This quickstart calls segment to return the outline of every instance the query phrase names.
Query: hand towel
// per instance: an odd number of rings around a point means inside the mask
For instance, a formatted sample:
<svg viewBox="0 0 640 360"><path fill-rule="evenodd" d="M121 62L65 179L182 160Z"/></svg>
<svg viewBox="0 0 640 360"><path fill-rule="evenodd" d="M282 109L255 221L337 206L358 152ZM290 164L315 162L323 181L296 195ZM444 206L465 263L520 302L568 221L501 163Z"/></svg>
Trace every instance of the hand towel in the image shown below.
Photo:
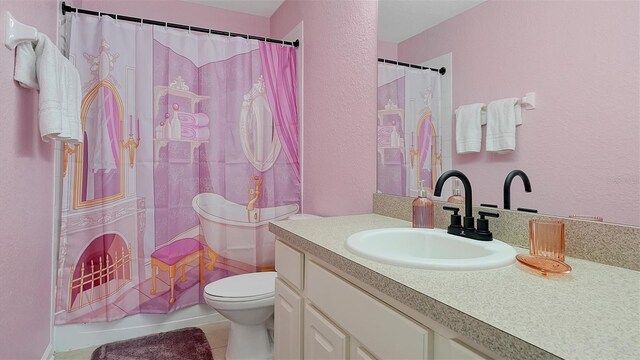
<svg viewBox="0 0 640 360"><path fill-rule="evenodd" d="M36 72L36 54L34 48L34 44L31 42L25 42L17 44L15 52L16 50L14 73L14 78L23 88L39 89Z"/></svg>
<svg viewBox="0 0 640 360"><path fill-rule="evenodd" d="M16 53L16 64L14 78L22 86L39 90L39 125L41 137L45 142L51 139L73 143L81 143L83 138L80 114L80 107L82 98L80 76L74 65L66 58L60 52L47 36L40 33L34 47L34 43L23 43L18 45ZM34 81L32 69L35 69L36 76Z"/></svg>
<svg viewBox="0 0 640 360"><path fill-rule="evenodd" d="M480 152L481 148L481 140L482 136L481 127L485 122L483 114L484 103L475 103L475 104L463 105L457 108L455 112L456 116L456 147L457 153Z"/></svg>
<svg viewBox="0 0 640 360"><path fill-rule="evenodd" d="M515 150L516 142L516 126L522 124L521 108L518 102L519 98L507 98L490 102L487 107L486 150L490 152L497 152L501 153Z"/></svg>

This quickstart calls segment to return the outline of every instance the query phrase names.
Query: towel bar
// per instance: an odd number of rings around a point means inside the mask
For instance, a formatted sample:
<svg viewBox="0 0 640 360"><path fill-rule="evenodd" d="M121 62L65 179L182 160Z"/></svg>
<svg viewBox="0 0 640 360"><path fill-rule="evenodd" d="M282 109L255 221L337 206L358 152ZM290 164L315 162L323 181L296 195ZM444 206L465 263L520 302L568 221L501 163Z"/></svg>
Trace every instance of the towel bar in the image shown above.
<svg viewBox="0 0 640 360"><path fill-rule="evenodd" d="M5 46L10 50L14 50L16 46L20 43L30 41L36 41L38 33L37 29L31 26L22 23L16 20L10 13L11 12L6 11L4 16L5 22Z"/></svg>

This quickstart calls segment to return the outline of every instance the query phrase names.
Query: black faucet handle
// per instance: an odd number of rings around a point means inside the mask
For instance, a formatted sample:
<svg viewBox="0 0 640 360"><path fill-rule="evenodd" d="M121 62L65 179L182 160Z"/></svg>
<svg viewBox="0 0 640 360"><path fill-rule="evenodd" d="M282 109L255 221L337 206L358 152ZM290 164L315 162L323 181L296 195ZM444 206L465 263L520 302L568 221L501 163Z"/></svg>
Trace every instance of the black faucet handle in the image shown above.
<svg viewBox="0 0 640 360"><path fill-rule="evenodd" d="M478 214L480 215L480 219L485 220L485 216L489 217L493 217L495 218L499 217L499 215L498 213L494 213L482 211L479 211Z"/></svg>
<svg viewBox="0 0 640 360"><path fill-rule="evenodd" d="M461 219L461 215L458 214L458 213L460 209L455 207L446 206L442 206L444 210L453 211L453 213L451 216L451 222L449 226L449 228L462 228L461 223L462 223Z"/></svg>
<svg viewBox="0 0 640 360"><path fill-rule="evenodd" d="M526 208L517 208L517 211L527 212L534 213L538 213L538 210L534 209Z"/></svg>
<svg viewBox="0 0 640 360"><path fill-rule="evenodd" d="M447 206L443 206L443 208L444 210L453 211L453 215L458 215L458 213L460 209L455 207Z"/></svg>
<svg viewBox="0 0 640 360"><path fill-rule="evenodd" d="M479 205L483 207L498 208L498 206L494 204L488 204L482 203Z"/></svg>
<svg viewBox="0 0 640 360"><path fill-rule="evenodd" d="M489 230L489 223L488 219L485 218L486 216L491 217L495 217L495 218L499 217L499 213L493 213L481 211L478 212L478 213L480 217L477 221L477 226L476 233L484 236L488 238L485 240L491 240L492 238L492 234Z"/></svg>

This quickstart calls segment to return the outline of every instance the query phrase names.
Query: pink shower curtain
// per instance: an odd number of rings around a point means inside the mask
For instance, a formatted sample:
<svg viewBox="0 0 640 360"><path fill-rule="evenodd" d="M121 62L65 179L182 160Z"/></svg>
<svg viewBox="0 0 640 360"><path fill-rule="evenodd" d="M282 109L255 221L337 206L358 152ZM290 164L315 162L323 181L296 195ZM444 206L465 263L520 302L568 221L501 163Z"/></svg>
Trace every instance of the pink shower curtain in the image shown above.
<svg viewBox="0 0 640 360"><path fill-rule="evenodd" d="M66 20L72 22L68 56L78 69L83 86L83 120L86 143L66 149L64 162L67 170L62 182L62 204L57 272L55 324L109 321L140 313L164 314L204 302L203 291L207 284L226 277L250 272L274 270L275 260L275 236L268 231L268 221L284 219L298 212L300 203L296 94L295 49L289 48L261 54L258 41L195 33L78 14L68 14Z"/></svg>
<svg viewBox="0 0 640 360"><path fill-rule="evenodd" d="M299 182L300 179L299 146L298 112L297 105L297 92L296 53L295 48L271 43L259 43L262 66L268 100L275 117L276 129L286 155Z"/></svg>

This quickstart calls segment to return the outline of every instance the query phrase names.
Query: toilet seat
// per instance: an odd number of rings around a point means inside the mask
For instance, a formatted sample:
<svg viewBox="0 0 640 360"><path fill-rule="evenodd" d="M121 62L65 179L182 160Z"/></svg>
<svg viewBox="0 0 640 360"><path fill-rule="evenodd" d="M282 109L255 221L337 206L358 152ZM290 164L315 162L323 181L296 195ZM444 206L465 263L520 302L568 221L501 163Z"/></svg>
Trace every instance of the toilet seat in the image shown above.
<svg viewBox="0 0 640 360"><path fill-rule="evenodd" d="M232 276L215 281L207 285L204 290L204 296L211 300L218 302L246 302L271 298L275 296L275 284L276 272L258 272Z"/></svg>

